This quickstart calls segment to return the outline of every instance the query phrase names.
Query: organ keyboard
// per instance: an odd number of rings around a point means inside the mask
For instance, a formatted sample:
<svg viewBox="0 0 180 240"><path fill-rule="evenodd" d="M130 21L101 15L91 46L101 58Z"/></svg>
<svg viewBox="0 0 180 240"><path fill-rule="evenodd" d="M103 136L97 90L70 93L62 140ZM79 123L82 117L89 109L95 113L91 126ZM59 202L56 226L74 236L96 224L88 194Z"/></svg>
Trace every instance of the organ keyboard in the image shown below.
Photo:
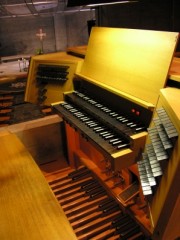
<svg viewBox="0 0 180 240"><path fill-rule="evenodd" d="M93 85L82 80L81 82L78 81L77 85L81 88L70 93L65 94L64 101L58 105L54 105L54 109L58 112L60 112L67 123L71 125L76 129L80 131L84 138L96 145L103 153L107 159L112 159L109 163L109 168L111 164L112 169L116 171L133 164L138 156L145 142L146 132L147 126L149 125L153 110L144 108L128 100L122 99L117 96L112 96L111 107L106 98L108 92L97 87L96 90ZM117 103L121 101L121 107ZM98 95L102 97L98 100ZM111 98L110 92L109 97Z"/></svg>

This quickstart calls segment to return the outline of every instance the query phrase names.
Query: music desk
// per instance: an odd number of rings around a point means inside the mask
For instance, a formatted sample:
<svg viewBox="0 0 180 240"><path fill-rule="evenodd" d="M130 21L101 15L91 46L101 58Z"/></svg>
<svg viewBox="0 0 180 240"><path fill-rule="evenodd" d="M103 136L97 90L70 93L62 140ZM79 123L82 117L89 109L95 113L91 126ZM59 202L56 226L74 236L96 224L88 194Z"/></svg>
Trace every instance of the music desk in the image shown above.
<svg viewBox="0 0 180 240"><path fill-rule="evenodd" d="M0 132L0 151L1 155L0 162L0 239L17 240L25 240L29 239L34 240L61 240L70 239L72 240L77 239L75 236L73 231L61 207L55 198L48 185L44 177L38 167L29 153L20 141L14 134L10 133L5 131Z"/></svg>

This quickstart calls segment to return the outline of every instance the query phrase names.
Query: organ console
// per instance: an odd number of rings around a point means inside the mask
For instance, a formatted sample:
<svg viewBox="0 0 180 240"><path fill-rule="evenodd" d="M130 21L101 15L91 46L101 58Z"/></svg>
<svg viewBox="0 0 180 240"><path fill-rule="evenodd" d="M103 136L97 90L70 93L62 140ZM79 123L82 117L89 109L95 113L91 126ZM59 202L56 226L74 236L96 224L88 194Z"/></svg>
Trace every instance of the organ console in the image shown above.
<svg viewBox="0 0 180 240"><path fill-rule="evenodd" d="M178 118L177 109L173 109L174 103L171 98L175 91L179 97L179 90L166 88L166 78L176 44L178 34L138 30L93 28L89 42L85 59L80 72L76 73L73 82L74 86L73 91L65 92L63 101L52 103L52 107L63 119L66 133L69 164L75 170L64 176L49 183L68 218L78 239L176 239L180 234L177 226L173 226L173 234L170 230L170 224L173 218L180 219L174 207L179 209L179 192L175 183L178 177L179 159L177 147L178 128L172 124L172 118ZM170 204L171 196L175 197ZM161 93L159 98L159 92L162 87ZM158 117L154 116L157 111Z"/></svg>
<svg viewBox="0 0 180 240"><path fill-rule="evenodd" d="M62 137L66 143L68 158L69 168L56 177L49 180L49 185L67 217L78 240L85 240L148 239L174 240L180 236L178 224L171 224L179 219L179 192L178 188L179 176L179 111L176 99L179 99L179 90L167 87L166 80L178 38L178 33L140 30L107 28L93 27L84 60L65 53L51 54L36 56L31 59L26 92L25 100L42 105L51 105L54 112L61 117L65 133Z"/></svg>

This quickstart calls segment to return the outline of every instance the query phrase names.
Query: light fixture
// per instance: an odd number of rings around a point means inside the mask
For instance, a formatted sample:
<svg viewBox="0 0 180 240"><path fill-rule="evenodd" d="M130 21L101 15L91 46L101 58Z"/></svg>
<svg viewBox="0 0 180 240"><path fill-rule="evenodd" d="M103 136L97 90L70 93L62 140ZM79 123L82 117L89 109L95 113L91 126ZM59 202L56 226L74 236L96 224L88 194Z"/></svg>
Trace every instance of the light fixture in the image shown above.
<svg viewBox="0 0 180 240"><path fill-rule="evenodd" d="M114 2L102 3L91 4L85 5L89 7L102 6L109 5L122 4L126 3L139 2L137 1L125 1L127 0L123 1Z"/></svg>
<svg viewBox="0 0 180 240"><path fill-rule="evenodd" d="M80 6L87 7L85 6L89 7L102 6L107 5L118 4L125 3L129 3L138 2L138 0L67 0L67 7L75 7Z"/></svg>

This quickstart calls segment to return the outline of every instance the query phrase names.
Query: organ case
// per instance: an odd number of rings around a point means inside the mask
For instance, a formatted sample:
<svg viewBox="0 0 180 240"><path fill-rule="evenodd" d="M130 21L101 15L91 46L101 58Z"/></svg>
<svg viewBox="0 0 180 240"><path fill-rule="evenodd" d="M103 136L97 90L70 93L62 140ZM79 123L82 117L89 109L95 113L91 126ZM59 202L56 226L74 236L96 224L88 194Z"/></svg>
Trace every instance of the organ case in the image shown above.
<svg viewBox="0 0 180 240"><path fill-rule="evenodd" d="M51 102L59 101L63 99L63 92L72 90L72 80L75 72L79 70L83 61L83 59L70 55L65 52L58 52L56 53L52 53L34 56L31 58L29 70L25 95L25 101L37 104L43 106L50 106Z"/></svg>
<svg viewBox="0 0 180 240"><path fill-rule="evenodd" d="M140 159L146 143L147 129L151 123L152 118L158 102L159 94L159 89L166 87L166 81L169 68L178 37L177 33L158 32L152 31L124 29L93 28L89 42L85 59L80 72L76 74L74 81L74 90L64 94L64 101L52 104L53 109L63 117L66 130L68 154L70 164L74 169L83 164L93 171L101 183L120 204L123 210L133 216L149 236L155 232L156 227L153 223L153 200L147 201L143 194L137 163ZM149 213L149 202L152 207ZM113 150L109 145L114 145Z"/></svg>

